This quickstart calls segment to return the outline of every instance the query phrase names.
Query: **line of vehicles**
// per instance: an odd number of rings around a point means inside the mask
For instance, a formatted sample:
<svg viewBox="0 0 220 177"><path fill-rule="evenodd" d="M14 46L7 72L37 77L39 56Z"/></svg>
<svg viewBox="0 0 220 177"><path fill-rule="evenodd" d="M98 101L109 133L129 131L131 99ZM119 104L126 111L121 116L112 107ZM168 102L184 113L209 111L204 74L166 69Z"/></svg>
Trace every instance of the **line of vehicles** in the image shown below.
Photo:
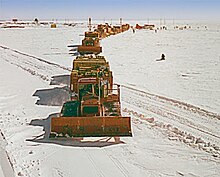
<svg viewBox="0 0 220 177"><path fill-rule="evenodd" d="M129 24L121 25L118 27L111 27L107 24L98 26L93 32L91 29L91 19L89 19L89 31L85 32L85 37L82 41L82 45L74 46L77 48L78 54L73 61L73 65L70 77L70 94L71 100L64 103L59 117L51 117L51 127L50 138L56 138L63 137L67 138L76 137L115 137L118 141L120 136L132 136L131 125L131 117L123 117L121 113L120 90L120 85L114 84L113 79L113 75L109 63L104 56L98 55L103 51L99 41L105 37L123 32L130 28Z"/></svg>

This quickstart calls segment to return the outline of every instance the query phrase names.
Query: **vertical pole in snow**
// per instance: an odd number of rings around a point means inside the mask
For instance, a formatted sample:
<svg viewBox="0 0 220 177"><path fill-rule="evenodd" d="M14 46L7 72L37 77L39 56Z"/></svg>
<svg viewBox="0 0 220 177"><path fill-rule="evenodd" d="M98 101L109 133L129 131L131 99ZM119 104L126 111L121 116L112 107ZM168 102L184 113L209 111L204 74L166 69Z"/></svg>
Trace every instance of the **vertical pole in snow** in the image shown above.
<svg viewBox="0 0 220 177"><path fill-rule="evenodd" d="M91 31L91 18L89 18L89 22L88 27L89 27L89 31Z"/></svg>
<svg viewBox="0 0 220 177"><path fill-rule="evenodd" d="M120 18L120 24L122 27L122 18Z"/></svg>
<svg viewBox="0 0 220 177"><path fill-rule="evenodd" d="M162 20L162 19L160 19L160 28L161 30Z"/></svg>

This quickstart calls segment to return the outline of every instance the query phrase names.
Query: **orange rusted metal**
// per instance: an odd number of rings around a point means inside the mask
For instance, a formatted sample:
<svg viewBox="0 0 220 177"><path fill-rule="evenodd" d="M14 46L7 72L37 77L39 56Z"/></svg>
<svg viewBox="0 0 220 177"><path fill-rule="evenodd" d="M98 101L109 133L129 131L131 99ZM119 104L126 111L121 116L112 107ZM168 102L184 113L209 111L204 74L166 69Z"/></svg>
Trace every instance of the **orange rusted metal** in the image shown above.
<svg viewBox="0 0 220 177"><path fill-rule="evenodd" d="M78 47L78 51L81 53L87 54L88 52L88 54L95 53L93 54L98 54L102 52L102 47L98 46L82 46L84 45Z"/></svg>
<svg viewBox="0 0 220 177"><path fill-rule="evenodd" d="M55 137L61 137L65 136L72 137L90 137L111 136L132 136L131 130L130 117L113 116L105 117L100 117L96 116L98 117L55 117L51 119L51 133L55 132L59 135Z"/></svg>

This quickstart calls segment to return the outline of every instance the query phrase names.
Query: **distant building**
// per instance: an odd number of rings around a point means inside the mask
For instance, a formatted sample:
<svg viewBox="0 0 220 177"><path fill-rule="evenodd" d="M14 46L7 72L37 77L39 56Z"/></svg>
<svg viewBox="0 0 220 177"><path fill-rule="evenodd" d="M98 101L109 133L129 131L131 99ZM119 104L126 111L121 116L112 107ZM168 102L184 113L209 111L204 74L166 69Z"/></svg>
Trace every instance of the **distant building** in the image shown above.
<svg viewBox="0 0 220 177"><path fill-rule="evenodd" d="M57 27L56 23L52 23L51 26L51 28L56 28Z"/></svg>
<svg viewBox="0 0 220 177"><path fill-rule="evenodd" d="M13 18L12 20L15 24L18 20L17 18Z"/></svg>
<svg viewBox="0 0 220 177"><path fill-rule="evenodd" d="M36 18L35 17L34 22L37 26L39 24L39 20Z"/></svg>

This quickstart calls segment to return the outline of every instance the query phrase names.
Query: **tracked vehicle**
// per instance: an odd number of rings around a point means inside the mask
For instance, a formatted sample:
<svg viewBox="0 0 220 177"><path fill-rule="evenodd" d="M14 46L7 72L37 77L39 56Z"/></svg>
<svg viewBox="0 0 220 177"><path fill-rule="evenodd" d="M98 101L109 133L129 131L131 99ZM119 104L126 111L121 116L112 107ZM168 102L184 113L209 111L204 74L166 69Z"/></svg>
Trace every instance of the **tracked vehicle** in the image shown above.
<svg viewBox="0 0 220 177"><path fill-rule="evenodd" d="M121 114L120 91L120 85L114 85L113 82L112 72L109 67L109 63L105 59L103 56L91 56L78 56L73 62L73 68L71 74L70 88L71 92L71 100L64 104L61 112L59 117L52 118L51 123L51 137L55 136L78 137L88 137L92 136L96 137L101 136L108 136L112 137L117 136L130 136L133 134L131 132L130 117L122 117Z"/></svg>
<svg viewBox="0 0 220 177"><path fill-rule="evenodd" d="M79 45L78 47L78 51L80 54L81 55L90 54L94 54L96 55L101 53L102 51L102 47L100 45L99 37L99 33L97 32L87 31L89 32L85 32L85 37L82 41L82 45Z"/></svg>
<svg viewBox="0 0 220 177"><path fill-rule="evenodd" d="M99 43L96 46L92 44L89 48L84 45L78 49L81 55L76 57L73 61L73 66L70 77L70 89L71 99L63 105L60 116L51 118L51 130L50 137L104 137L109 137L132 136L131 128L130 117L123 117L121 114L120 91L120 86L113 83L113 76L109 65L104 56L97 56L101 51ZM90 32L86 33L89 37L86 34L83 44L89 41L93 43L97 42L97 32Z"/></svg>

